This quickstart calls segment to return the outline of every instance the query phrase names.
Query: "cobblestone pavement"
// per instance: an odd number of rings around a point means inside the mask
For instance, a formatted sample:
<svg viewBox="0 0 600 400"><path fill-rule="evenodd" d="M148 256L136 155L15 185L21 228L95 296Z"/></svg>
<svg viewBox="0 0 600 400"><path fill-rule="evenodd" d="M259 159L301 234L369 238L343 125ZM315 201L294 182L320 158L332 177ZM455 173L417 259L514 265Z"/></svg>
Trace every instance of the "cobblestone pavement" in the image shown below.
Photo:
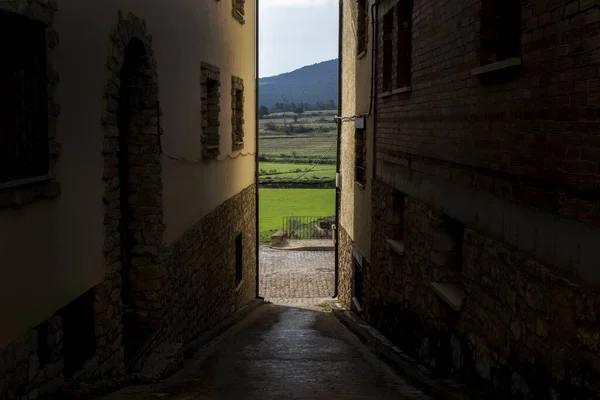
<svg viewBox="0 0 600 400"><path fill-rule="evenodd" d="M265 246L261 246L259 254L259 294L266 300L276 304L307 306L318 304L325 300L330 300L334 293L334 267L335 257L333 251L308 251L278 250Z"/></svg>
<svg viewBox="0 0 600 400"><path fill-rule="evenodd" d="M246 400L263 399L402 399L431 399L396 375L376 357L343 325L330 313L272 305L261 306L219 338L200 350L192 360L188 360L184 368L159 384L127 388L108 396L105 400L147 400L160 398L169 400L240 399Z"/></svg>

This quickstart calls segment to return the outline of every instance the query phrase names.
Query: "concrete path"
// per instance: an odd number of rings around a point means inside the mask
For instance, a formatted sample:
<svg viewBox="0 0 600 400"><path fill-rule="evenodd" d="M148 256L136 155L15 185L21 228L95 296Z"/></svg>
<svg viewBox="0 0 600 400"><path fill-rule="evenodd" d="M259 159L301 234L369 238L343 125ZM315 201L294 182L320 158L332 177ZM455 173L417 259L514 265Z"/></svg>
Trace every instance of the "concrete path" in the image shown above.
<svg viewBox="0 0 600 400"><path fill-rule="evenodd" d="M152 399L186 400L197 399L238 399L243 400L262 399L430 399L394 374L374 356L330 313L264 304L220 338L202 350L180 371L160 384L130 388L106 397L107 400Z"/></svg>
<svg viewBox="0 0 600 400"><path fill-rule="evenodd" d="M266 300L276 304L297 305L307 306L318 304L324 300L330 300L334 293L334 268L335 256L333 251L310 251L282 250L272 249L266 245L260 247L259 256L259 294Z"/></svg>

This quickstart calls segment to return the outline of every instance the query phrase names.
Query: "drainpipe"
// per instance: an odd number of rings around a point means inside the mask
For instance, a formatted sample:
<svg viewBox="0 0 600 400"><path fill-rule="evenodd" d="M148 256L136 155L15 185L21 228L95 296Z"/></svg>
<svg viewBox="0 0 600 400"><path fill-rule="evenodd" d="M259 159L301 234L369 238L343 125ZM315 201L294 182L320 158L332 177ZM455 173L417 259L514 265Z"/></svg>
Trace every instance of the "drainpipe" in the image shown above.
<svg viewBox="0 0 600 400"><path fill-rule="evenodd" d="M256 254L255 279L255 295L257 299L264 299L259 296L259 253L260 249L259 232L259 150L259 123L258 119L259 97L259 6L260 0L255 0L255 112L255 188L255 213L256 245L255 250Z"/></svg>
<svg viewBox="0 0 600 400"><path fill-rule="evenodd" d="M335 238L335 275L334 298L338 296L339 272L339 212L341 196L340 194L339 179L341 175L340 166L342 121L338 119L337 130L337 151L336 174L336 182L335 219L336 223ZM343 0L339 0L339 16L338 49L338 115L342 116L342 57L343 35Z"/></svg>

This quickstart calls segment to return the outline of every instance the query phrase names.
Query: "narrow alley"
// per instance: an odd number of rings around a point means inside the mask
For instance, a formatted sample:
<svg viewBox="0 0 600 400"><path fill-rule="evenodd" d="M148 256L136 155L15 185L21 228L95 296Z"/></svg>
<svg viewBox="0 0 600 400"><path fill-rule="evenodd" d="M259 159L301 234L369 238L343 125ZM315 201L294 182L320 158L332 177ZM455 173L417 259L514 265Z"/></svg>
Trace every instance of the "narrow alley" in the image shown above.
<svg viewBox="0 0 600 400"><path fill-rule="evenodd" d="M269 304L260 307L222 336L198 351L193 359L187 361L183 369L159 384L128 388L108 396L104 400L153 399L161 398L177 400L210 399L427 399L428 397L399 378L363 346L357 338L350 332L330 313Z"/></svg>

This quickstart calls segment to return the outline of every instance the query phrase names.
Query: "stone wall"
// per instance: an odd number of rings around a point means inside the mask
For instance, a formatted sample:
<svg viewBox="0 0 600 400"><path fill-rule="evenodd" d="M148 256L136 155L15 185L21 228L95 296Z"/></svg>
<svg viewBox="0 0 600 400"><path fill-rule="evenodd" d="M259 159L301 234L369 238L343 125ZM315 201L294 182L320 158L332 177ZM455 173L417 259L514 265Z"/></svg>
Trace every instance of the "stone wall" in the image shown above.
<svg viewBox="0 0 600 400"><path fill-rule="evenodd" d="M56 316L37 327L30 330L27 334L10 344L0 352L0 398L8 400L25 398L34 399L41 395L54 392L64 384L63 371L62 341L61 318Z"/></svg>
<svg viewBox="0 0 600 400"><path fill-rule="evenodd" d="M353 289L353 256L352 239L341 224L339 227L339 231L338 252L339 256L338 265L338 298L344 307L350 308L352 303Z"/></svg>
<svg viewBox="0 0 600 400"><path fill-rule="evenodd" d="M367 321L380 330L408 354L420 360L441 375L451 375L474 386L492 387L502 398L530 396L537 398L597 398L600 394L600 337L596 328L600 313L600 292L558 275L554 269L490 236L452 221L440 211L413 197L405 197L403 241L405 248L403 257L396 254L385 245L389 229L385 221L386 208L380 206L394 196L391 188L378 183L374 186L373 254L378 255L366 273L364 311ZM431 282L449 283L463 290L466 295L461 311L454 311L431 289Z"/></svg>
<svg viewBox="0 0 600 400"><path fill-rule="evenodd" d="M255 202L256 186L253 184L222 204L215 210L186 231L182 237L168 247L164 262L165 270L169 272L166 277L165 340L172 342L186 342L205 330L209 329L251 300L256 297L256 245ZM242 283L236 286L235 265L235 237L242 234L243 258Z"/></svg>

